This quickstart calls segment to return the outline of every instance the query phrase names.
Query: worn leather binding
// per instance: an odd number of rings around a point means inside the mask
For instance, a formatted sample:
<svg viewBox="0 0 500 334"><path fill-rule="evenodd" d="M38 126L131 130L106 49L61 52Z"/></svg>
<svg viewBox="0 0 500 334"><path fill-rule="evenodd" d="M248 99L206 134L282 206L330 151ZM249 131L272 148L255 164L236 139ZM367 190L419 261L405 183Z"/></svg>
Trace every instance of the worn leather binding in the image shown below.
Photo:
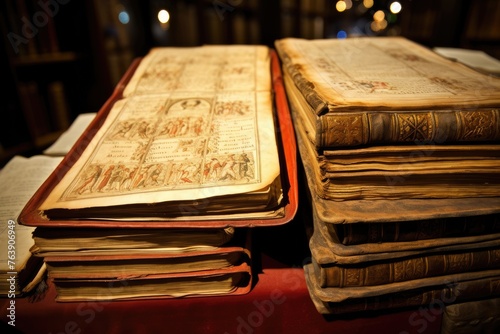
<svg viewBox="0 0 500 334"><path fill-rule="evenodd" d="M451 110L408 112L379 112L341 113L330 113L318 116L317 123L316 144L317 148L347 146L416 143L442 143L500 141L500 109L485 108L473 110ZM346 131L356 136L347 136L343 135Z"/></svg>
<svg viewBox="0 0 500 334"><path fill-rule="evenodd" d="M469 273L462 275L452 275L436 278L427 278L411 282L405 282L383 286L352 288L320 288L311 263L305 266L306 281L312 301L319 313L327 315L343 314L370 311L374 311L405 308L410 307L439 307L443 308L456 303L500 296L500 270L483 271L478 273Z"/></svg>
<svg viewBox="0 0 500 334"><path fill-rule="evenodd" d="M491 298L482 300L459 303L450 305L445 308L442 319L441 334L457 334L480 333L498 333L500 329L500 315L498 311L500 308L500 298Z"/></svg>
<svg viewBox="0 0 500 334"><path fill-rule="evenodd" d="M329 229L334 229L340 242L345 245L353 245L367 243L391 242L423 240L450 237L456 237L473 236L485 234L500 233L500 214L466 217L458 217L404 222L363 224L364 223L338 225L329 224Z"/></svg>
<svg viewBox="0 0 500 334"><path fill-rule="evenodd" d="M431 219L435 219L496 214L500 213L500 197L478 198L451 198L421 199L417 198L401 199L380 199L376 200L364 199L357 199L345 201L335 201L323 199L318 191L317 176L320 172L317 169L318 163L302 158L305 176L315 209L320 220L327 223L338 224L367 223L383 223L402 222ZM309 155L304 137L296 136L299 153L305 157Z"/></svg>
<svg viewBox="0 0 500 334"><path fill-rule="evenodd" d="M316 266L315 270L319 279L319 283L322 288L329 287L339 287L370 286L400 282L423 278L427 277L431 277L490 269L500 268L500 247L498 246L493 248L467 251L438 253L438 254L421 255L393 260L389 260L373 262L367 262L355 265L344 265Z"/></svg>
<svg viewBox="0 0 500 334"><path fill-rule="evenodd" d="M366 145L387 145L415 143L436 143L441 144L483 142L494 142L500 140L500 111L497 98L496 103L461 102L451 107L445 104L434 105L421 101L414 106L400 105L390 105L391 96L374 107L361 104L351 106L342 105L344 97L340 92L337 99L325 96L325 91L334 90L321 82L316 82L303 67L310 61L306 56L297 55L308 46L320 48L321 41L314 41L304 44L301 51L291 46L291 38L276 41L276 47L283 63L284 70L290 77L310 108L308 117L313 123L314 130L309 134L317 149ZM413 62L418 71L432 63L443 71L460 71L472 73L471 69L465 69L458 63L447 60L415 43L392 37L396 42L403 41L398 46L409 50L398 50L403 54L407 51L415 51L407 57L424 58L425 63ZM315 54L316 70L323 69L320 81L331 75L330 67L341 66L336 63L330 63L327 56ZM499 81L478 72L474 77L485 82ZM431 81L453 85L445 79L438 78L439 74L435 77L427 78ZM481 96L483 87L476 85L467 89L475 90L477 96ZM372 90L389 88L384 86L386 77L380 75L381 87L372 87ZM398 56L394 50L384 49L385 54L393 53L394 63L398 62ZM349 65L353 68L366 66L366 63L357 63L353 60ZM355 48L356 38L346 42ZM368 85L377 85L377 83L364 82ZM446 103L454 104L453 98ZM366 93L368 102L371 94ZM344 108L340 111L336 110L339 106Z"/></svg>

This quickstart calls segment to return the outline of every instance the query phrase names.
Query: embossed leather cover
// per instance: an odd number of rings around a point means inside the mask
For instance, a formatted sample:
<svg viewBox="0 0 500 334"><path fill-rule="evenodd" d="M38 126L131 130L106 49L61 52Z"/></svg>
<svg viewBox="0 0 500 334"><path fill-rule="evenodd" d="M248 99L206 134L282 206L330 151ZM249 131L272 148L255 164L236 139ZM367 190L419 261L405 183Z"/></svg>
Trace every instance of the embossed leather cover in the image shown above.
<svg viewBox="0 0 500 334"><path fill-rule="evenodd" d="M495 334L500 332L500 298L491 298L489 299L460 303L446 306L443 314L442 321L441 334L467 334L472 333Z"/></svg>
<svg viewBox="0 0 500 334"><path fill-rule="evenodd" d="M344 288L320 288L311 264L304 266L307 285L312 299L319 313L324 314L339 314L366 311L373 311L422 306L427 307L445 306L465 301L475 300L482 298L500 295L499 283L500 279L500 271L496 270L434 278L431 278L372 287Z"/></svg>

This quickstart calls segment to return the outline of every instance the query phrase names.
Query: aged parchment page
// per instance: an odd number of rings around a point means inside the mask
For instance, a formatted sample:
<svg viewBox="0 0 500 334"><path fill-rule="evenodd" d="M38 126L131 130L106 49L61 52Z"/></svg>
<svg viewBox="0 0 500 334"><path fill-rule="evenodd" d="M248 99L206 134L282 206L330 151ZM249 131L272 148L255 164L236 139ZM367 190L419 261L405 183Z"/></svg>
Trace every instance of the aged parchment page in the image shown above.
<svg viewBox="0 0 500 334"><path fill-rule="evenodd" d="M79 159L54 189L42 205L41 210L53 208L79 208L137 203L155 203L176 200L193 200L225 195L258 192L264 193L271 192L273 183L279 176L279 163L275 137L272 104L269 49L263 46L205 46L197 48L155 48L144 58L125 90L123 99L115 103L105 122Z"/></svg>
<svg viewBox="0 0 500 334"><path fill-rule="evenodd" d="M9 219L16 222L13 229L15 232L15 261L16 265L22 266L31 254L29 251L34 242L32 236L34 228L27 226L17 224L17 217L26 203L44 181L60 162L62 158L56 157L35 156L30 158L26 158L21 156L14 156L4 167L0 172L0 180L2 185L2 189L0 193L0 198L2 205L0 212L0 216L2 223L0 230L0 238L2 246L6 248L1 251L0 264L0 271L16 271L12 268L9 269L8 263L8 254L7 250L9 230L8 223Z"/></svg>
<svg viewBox="0 0 500 334"><path fill-rule="evenodd" d="M423 109L434 110L440 108L494 106L500 105L500 79L484 75L461 64L449 60L424 47L402 38L392 37L340 39L311 40L288 38L277 41L275 47L283 60L284 70L289 73L316 113L321 114L331 110L394 110L406 110Z"/></svg>
<svg viewBox="0 0 500 334"><path fill-rule="evenodd" d="M7 279L12 275L6 273L13 272L18 273L24 269L29 259L32 255L30 249L34 243L32 235L35 228L19 224L18 225L17 218L25 204L26 204L40 186L61 161L61 157L50 157L38 155L30 158L26 158L21 156L15 156L8 162L0 172L0 183L2 186L0 193L0 201L2 204L0 208L0 217L1 221L0 230L0 244L3 248L0 257L0 277L2 280L0 284L0 294L6 294L9 289L9 285ZM7 249L9 245L12 245L11 249Z"/></svg>

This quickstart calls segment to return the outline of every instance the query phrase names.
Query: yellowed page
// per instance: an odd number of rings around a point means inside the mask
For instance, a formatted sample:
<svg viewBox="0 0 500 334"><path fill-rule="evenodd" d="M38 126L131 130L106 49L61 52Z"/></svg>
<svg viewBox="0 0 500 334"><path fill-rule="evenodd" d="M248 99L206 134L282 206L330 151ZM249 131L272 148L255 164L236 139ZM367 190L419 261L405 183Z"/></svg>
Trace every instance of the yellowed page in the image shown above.
<svg viewBox="0 0 500 334"><path fill-rule="evenodd" d="M271 79L269 50L266 46L228 45L207 45L196 48L153 48L140 64L124 91L124 96L153 94L171 92L204 92L271 91Z"/></svg>
<svg viewBox="0 0 500 334"><path fill-rule="evenodd" d="M480 50L466 49L461 48L439 47L434 47L433 51L451 60L458 61L466 65L484 73L489 73L495 75L500 75L500 60L497 59Z"/></svg>
<svg viewBox="0 0 500 334"><path fill-rule="evenodd" d="M60 162L62 158L56 157L36 156L28 158L17 156L8 162L0 172L0 183L2 186L0 193L0 200L1 204L0 211L1 224L0 231L0 244L2 248L0 259L0 273L11 272L16 272L22 269L31 255L30 248L34 243L32 234L35 228L18 224L17 218L23 208L39 187Z"/></svg>
<svg viewBox="0 0 500 334"><path fill-rule="evenodd" d="M310 102L314 100L313 109L320 113L328 110L361 110L365 109L382 110L396 109L401 110L426 109L433 110L440 107L466 107L475 108L483 106L498 106L500 102L500 79L482 74L456 62L451 61L422 46L400 37L383 37L371 38L361 38L312 40L289 38L277 41L276 47L283 61L284 67L294 78L295 83ZM324 104L322 111L316 108Z"/></svg>
<svg viewBox="0 0 500 334"><path fill-rule="evenodd" d="M270 79L270 60L267 47L257 46L242 46L222 47L214 46L184 49L174 48L155 49L143 61L125 90L125 98L115 103L104 124L78 160L51 193L40 209L63 208L80 208L138 203L155 203L169 201L202 199L217 196L258 191L268 188L279 175L279 163L274 128Z"/></svg>

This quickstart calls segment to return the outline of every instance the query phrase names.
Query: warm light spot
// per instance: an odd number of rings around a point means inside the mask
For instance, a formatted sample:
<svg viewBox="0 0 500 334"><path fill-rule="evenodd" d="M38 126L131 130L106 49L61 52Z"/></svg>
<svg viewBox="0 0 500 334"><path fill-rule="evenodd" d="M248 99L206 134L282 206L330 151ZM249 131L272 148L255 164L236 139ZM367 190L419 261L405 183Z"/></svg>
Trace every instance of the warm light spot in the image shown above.
<svg viewBox="0 0 500 334"><path fill-rule="evenodd" d="M352 0L344 0L344 1L346 5L346 10L351 9L352 7Z"/></svg>
<svg viewBox="0 0 500 334"><path fill-rule="evenodd" d="M374 5L374 1L372 0L363 0L363 4L366 8L370 8Z"/></svg>
<svg viewBox="0 0 500 334"><path fill-rule="evenodd" d="M388 25L388 22L384 19L381 21L372 21L370 25L370 28L373 30L371 31L377 32L386 29Z"/></svg>
<svg viewBox="0 0 500 334"><path fill-rule="evenodd" d="M385 13L381 10L379 10L375 12L373 16L374 21L380 22L381 21L385 19Z"/></svg>
<svg viewBox="0 0 500 334"><path fill-rule="evenodd" d="M402 6L399 2L395 1L396 2L391 3L390 8L391 13L396 14L397 14L402 10Z"/></svg>
<svg viewBox="0 0 500 334"><path fill-rule="evenodd" d="M347 6L345 1L341 0L336 3L336 8L338 12L341 12L345 11Z"/></svg>
<svg viewBox="0 0 500 334"><path fill-rule="evenodd" d="M164 24L168 22L170 18L170 15L168 11L163 9L158 12L158 19L160 23Z"/></svg>

